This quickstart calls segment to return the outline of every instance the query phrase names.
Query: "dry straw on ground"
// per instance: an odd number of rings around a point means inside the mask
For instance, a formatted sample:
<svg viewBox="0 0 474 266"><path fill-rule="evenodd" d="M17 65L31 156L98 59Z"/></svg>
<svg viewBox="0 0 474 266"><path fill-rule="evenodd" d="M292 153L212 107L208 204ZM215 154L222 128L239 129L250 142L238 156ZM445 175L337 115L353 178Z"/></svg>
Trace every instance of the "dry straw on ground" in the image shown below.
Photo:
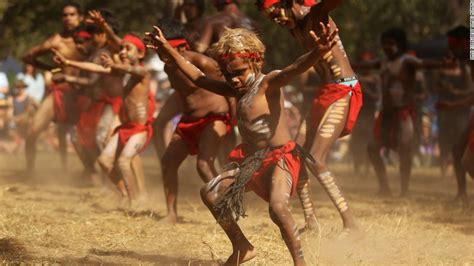
<svg viewBox="0 0 474 266"><path fill-rule="evenodd" d="M86 264L109 264L210 265L221 263L230 253L231 245L199 199L200 180L196 175L193 160L184 164L181 170L179 205L180 225L171 226L158 222L165 213L164 199L158 165L154 157L146 157L145 164L150 191L148 200L140 207L130 210L121 205L116 196L107 189L78 186L75 175L80 169L79 164L71 159L70 175L64 175L57 166L50 163L57 160L55 155L41 155L37 182L22 181L19 171L22 166L22 157L0 155L0 259L5 263L24 262L35 263ZM374 196L376 189L374 175L354 176L347 166L335 166L335 171L351 205L365 233L365 237L338 239L341 229L341 220L317 182L312 182L312 193L320 226L320 232L304 233L302 237L306 258L310 265L417 265L474 264L474 208L450 203L455 190L454 178L442 179L438 177L438 170L425 168L414 171L411 189L412 195L405 199L395 198L383 199ZM242 220L241 224L245 232L258 251L258 256L247 265L291 265L291 260L277 229L268 217L266 204L249 192L246 204L250 216ZM301 226L303 220L301 210L295 197L291 202L293 214ZM391 168L391 180L394 191L398 191L398 180ZM474 183L469 181L469 191L474 194Z"/></svg>

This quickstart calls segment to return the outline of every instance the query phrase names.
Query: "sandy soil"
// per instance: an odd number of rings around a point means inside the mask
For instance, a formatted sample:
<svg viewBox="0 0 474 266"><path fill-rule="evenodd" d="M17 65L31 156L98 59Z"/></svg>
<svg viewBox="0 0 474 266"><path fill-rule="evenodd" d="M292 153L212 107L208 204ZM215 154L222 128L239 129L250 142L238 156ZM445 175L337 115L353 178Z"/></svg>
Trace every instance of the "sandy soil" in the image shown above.
<svg viewBox="0 0 474 266"><path fill-rule="evenodd" d="M60 169L58 157L54 154L40 154L38 165L38 177L34 180L24 180L20 173L23 165L23 156L0 155L0 262L15 262L77 264L148 264L171 265L207 265L216 264L226 259L231 250L230 244L199 198L199 188L202 184L195 171L193 160L186 161L181 170L179 208L180 224L173 226L158 223L165 213L165 208L159 166L154 156L148 156L144 159L150 198L139 208L129 209L121 205L116 195L107 189L87 187L79 184L78 177L80 166L75 157L70 158L69 175ZM359 239L338 239L342 228L340 218L317 182L312 183L312 193L320 226L319 232L304 233L302 237L307 261L311 265L391 265L395 264L418 265L474 264L474 207L464 207L451 203L455 190L454 178L440 179L437 169L415 169L411 189L411 196L405 199L397 198L382 199L374 196L376 189L374 175L354 176L348 166L338 165L333 168L366 237ZM241 227L258 250L258 256L247 265L291 265L291 258L282 241L277 228L268 217L266 204L249 192L246 199L249 217L241 221ZM291 202L293 213L299 224L303 225L303 217L297 199L293 198ZM393 192L398 192L398 180L392 167L390 171ZM469 179L469 190L473 193L474 183Z"/></svg>

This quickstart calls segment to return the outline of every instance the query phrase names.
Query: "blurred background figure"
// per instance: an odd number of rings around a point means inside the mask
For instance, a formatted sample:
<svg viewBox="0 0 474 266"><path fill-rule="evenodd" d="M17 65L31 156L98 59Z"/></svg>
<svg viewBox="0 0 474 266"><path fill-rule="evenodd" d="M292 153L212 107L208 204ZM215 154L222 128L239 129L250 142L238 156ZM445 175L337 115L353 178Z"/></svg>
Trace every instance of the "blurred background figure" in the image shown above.
<svg viewBox="0 0 474 266"><path fill-rule="evenodd" d="M37 101L30 95L27 92L28 87L25 81L21 79L17 79L14 84L13 95L10 99L9 121L10 135L13 145L9 151L12 152L18 152L24 150L25 142L26 135L34 113L37 109L39 105Z"/></svg>
<svg viewBox="0 0 474 266"><path fill-rule="evenodd" d="M4 139L8 134L8 125L7 118L9 106L9 83L6 74L0 70L0 139Z"/></svg>
<svg viewBox="0 0 474 266"><path fill-rule="evenodd" d="M38 103L39 103L43 100L45 88L45 84L43 76L33 65L29 64L24 64L23 68L23 72L17 74L16 79L23 81L26 86L25 93L30 96Z"/></svg>
<svg viewBox="0 0 474 266"><path fill-rule="evenodd" d="M355 175L361 173L361 169L364 170L363 174L368 174L370 168L370 164L367 152L368 141L374 138L373 127L376 113L379 107L381 98L381 82L380 75L377 71L362 69L357 73L361 84L363 96L363 104L359 114L357 122L352 132L350 140L350 150ZM360 53L358 60L362 62L368 62L375 59L375 57L372 51L365 50Z"/></svg>

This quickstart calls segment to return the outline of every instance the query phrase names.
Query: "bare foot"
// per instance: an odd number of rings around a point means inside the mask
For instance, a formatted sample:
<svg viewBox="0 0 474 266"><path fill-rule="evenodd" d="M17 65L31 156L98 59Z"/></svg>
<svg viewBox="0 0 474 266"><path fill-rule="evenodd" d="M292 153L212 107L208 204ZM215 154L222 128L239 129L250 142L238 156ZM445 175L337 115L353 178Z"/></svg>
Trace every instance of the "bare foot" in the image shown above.
<svg viewBox="0 0 474 266"><path fill-rule="evenodd" d="M224 265L238 265L250 260L254 258L257 254L257 253L254 247L249 243L245 245L243 245L236 250L234 250L232 254L227 260Z"/></svg>
<svg viewBox="0 0 474 266"><path fill-rule="evenodd" d="M319 232L319 226L318 222L314 214L306 217L305 218L305 224L304 228L299 229L299 232L302 233L307 231L312 233L316 233Z"/></svg>
<svg viewBox="0 0 474 266"><path fill-rule="evenodd" d="M177 216L175 215L168 214L167 216L157 222L160 224L176 225L177 223Z"/></svg>

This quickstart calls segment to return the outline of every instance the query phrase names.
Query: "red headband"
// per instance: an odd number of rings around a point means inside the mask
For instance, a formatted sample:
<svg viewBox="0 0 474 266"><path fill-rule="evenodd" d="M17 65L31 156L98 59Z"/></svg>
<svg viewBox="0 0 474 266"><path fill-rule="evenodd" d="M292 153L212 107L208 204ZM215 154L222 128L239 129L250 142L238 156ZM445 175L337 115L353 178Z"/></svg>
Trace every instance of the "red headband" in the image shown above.
<svg viewBox="0 0 474 266"><path fill-rule="evenodd" d="M453 48L458 45L461 45L467 49L468 49L470 41L469 37L448 37L448 46L449 48Z"/></svg>
<svg viewBox="0 0 474 266"><path fill-rule="evenodd" d="M82 30L80 31L79 31L75 33L74 34L75 37L80 38L87 39L91 39L92 37L92 36L89 32Z"/></svg>
<svg viewBox="0 0 474 266"><path fill-rule="evenodd" d="M239 52L235 53L227 53L220 55L220 59L223 60L240 58L247 59L254 59L261 60L261 56L257 53L253 52L244 52L242 53Z"/></svg>
<svg viewBox="0 0 474 266"><path fill-rule="evenodd" d="M124 42L129 42L133 44L139 51L145 51L145 46L142 40L134 35L128 34L124 36L122 40L122 44Z"/></svg>
<svg viewBox="0 0 474 266"><path fill-rule="evenodd" d="M167 41L169 42L168 43L174 48L176 48L182 45L185 45L185 48L189 50L190 50L190 46L189 45L185 39L171 39Z"/></svg>
<svg viewBox="0 0 474 266"><path fill-rule="evenodd" d="M280 3L280 0L264 0L262 6L260 10L262 11L269 8L278 3ZM314 0L304 0L304 1L303 5L306 6L310 7L316 4L316 1Z"/></svg>
<svg viewBox="0 0 474 266"><path fill-rule="evenodd" d="M264 0L260 10L261 10L261 11L269 8L274 5L281 2L279 1L281 0Z"/></svg>

